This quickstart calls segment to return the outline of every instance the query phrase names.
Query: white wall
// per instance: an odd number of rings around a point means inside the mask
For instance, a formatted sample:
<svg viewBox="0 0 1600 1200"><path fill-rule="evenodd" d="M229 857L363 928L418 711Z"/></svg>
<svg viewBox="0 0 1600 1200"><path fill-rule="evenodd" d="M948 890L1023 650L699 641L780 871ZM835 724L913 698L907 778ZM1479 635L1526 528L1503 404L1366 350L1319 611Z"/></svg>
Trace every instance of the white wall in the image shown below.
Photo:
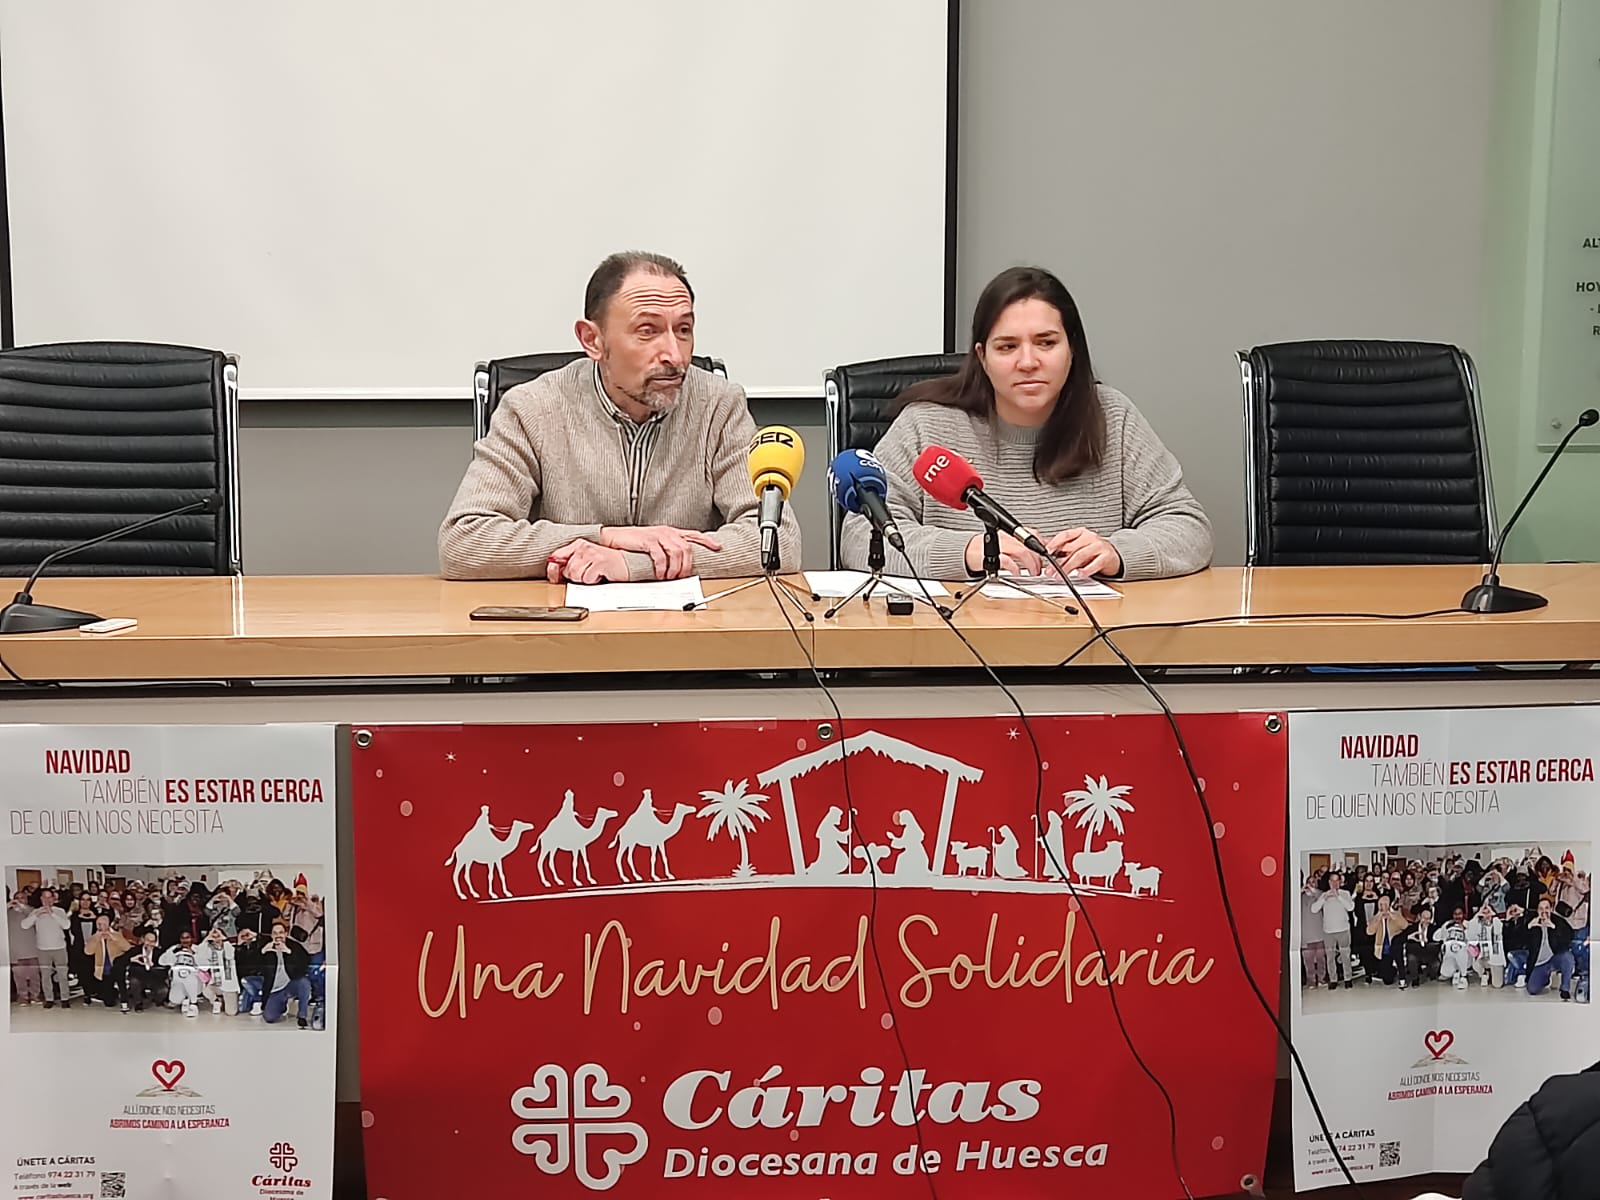
<svg viewBox="0 0 1600 1200"><path fill-rule="evenodd" d="M1233 351L1263 342L1318 337L1384 337L1453 341L1474 352L1482 338L1484 230L1497 0L1214 0L1205 4L1150 0L974 0L963 6L958 278L964 331L982 284L1004 266L1030 260L1058 271L1080 303L1099 375L1131 396L1183 462L1190 483L1218 527L1220 563L1243 561L1242 409Z"/></svg>

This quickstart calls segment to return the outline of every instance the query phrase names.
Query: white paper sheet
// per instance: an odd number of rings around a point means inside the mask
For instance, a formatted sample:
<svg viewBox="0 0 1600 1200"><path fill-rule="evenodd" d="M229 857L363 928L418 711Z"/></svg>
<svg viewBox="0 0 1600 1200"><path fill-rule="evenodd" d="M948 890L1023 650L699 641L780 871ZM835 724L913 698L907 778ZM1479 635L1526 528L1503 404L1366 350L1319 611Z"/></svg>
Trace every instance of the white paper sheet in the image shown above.
<svg viewBox="0 0 1600 1200"><path fill-rule="evenodd" d="M700 578L696 576L678 580L613 583L593 585L567 584L564 603L569 606L583 607L595 612L638 611L682 611L686 605L699 603L705 599Z"/></svg>
<svg viewBox="0 0 1600 1200"><path fill-rule="evenodd" d="M1053 599L1073 599L1073 591L1057 577L1015 576L1002 576L1001 578L1011 580L1037 596ZM1073 581L1079 595L1085 599L1117 599L1122 594L1096 578L1073 575ZM982 594L989 598L1022 600L1026 598L1011 588L997 583L991 583L982 587Z"/></svg>
<svg viewBox="0 0 1600 1200"><path fill-rule="evenodd" d="M842 598L851 594L867 577L866 572L847 570L834 571L808 571L803 574L812 591L822 598ZM922 588L914 578L884 575L880 586L874 590L874 595L880 595L887 591L901 593L918 600L925 600ZM938 581L924 580L928 593L936 597L947 597L949 593L945 586Z"/></svg>

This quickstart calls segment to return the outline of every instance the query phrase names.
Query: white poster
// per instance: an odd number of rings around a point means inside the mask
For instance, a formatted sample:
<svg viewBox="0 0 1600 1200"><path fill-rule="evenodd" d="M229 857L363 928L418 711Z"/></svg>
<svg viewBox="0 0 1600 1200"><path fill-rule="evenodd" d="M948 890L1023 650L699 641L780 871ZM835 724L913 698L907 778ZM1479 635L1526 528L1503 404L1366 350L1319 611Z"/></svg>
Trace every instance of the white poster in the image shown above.
<svg viewBox="0 0 1600 1200"><path fill-rule="evenodd" d="M0 1194L6 1200L107 1200L120 1197L303 1200L331 1195L337 986L334 729L329 725L207 727L0 726L0 867L5 889L4 947L10 985L0 1055Z"/></svg>
<svg viewBox="0 0 1600 1200"><path fill-rule="evenodd" d="M1474 1169L1505 1118L1551 1075L1582 1070L1600 1058L1600 1036L1589 990L1589 889L1600 841L1600 793L1594 759L1600 755L1600 707L1292 714L1290 718L1290 807L1292 979L1291 1030L1339 1152L1357 1181ZM1294 1082L1295 1188L1315 1188L1344 1182L1299 1081Z"/></svg>

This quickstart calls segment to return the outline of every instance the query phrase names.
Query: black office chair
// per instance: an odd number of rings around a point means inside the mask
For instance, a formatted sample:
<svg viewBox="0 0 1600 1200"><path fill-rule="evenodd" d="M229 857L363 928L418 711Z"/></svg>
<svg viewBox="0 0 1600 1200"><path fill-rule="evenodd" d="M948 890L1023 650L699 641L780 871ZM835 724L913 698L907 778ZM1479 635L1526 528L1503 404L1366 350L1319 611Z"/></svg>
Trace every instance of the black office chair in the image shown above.
<svg viewBox="0 0 1600 1200"><path fill-rule="evenodd" d="M1246 428L1247 563L1251 565L1315 565L1477 563L1489 560L1497 530L1475 369L1467 353L1448 344L1383 341L1306 341L1263 345L1239 353Z"/></svg>
<svg viewBox="0 0 1600 1200"><path fill-rule="evenodd" d="M895 399L913 383L955 374L965 360L965 355L948 353L872 360L835 367L825 373L825 413L830 460L845 449L873 449L892 422ZM830 562L834 570L840 568L840 533L843 515L830 500Z"/></svg>
<svg viewBox="0 0 1600 1200"><path fill-rule="evenodd" d="M238 470L238 381L236 360L220 352L181 346L125 342L83 342L21 347L0 352L0 576L26 576L49 553L129 523L216 493L224 504L216 514L188 514L127 538L110 541L52 565L51 575L232 575L241 572Z"/></svg>
<svg viewBox="0 0 1600 1200"><path fill-rule="evenodd" d="M585 354L580 348L568 351L524 355L481 362L476 365L473 382L474 406L474 440L480 439L486 435L494 412L506 391L550 371L560 369ZM723 360L697 355L690 360L694 366L727 378L727 369Z"/></svg>

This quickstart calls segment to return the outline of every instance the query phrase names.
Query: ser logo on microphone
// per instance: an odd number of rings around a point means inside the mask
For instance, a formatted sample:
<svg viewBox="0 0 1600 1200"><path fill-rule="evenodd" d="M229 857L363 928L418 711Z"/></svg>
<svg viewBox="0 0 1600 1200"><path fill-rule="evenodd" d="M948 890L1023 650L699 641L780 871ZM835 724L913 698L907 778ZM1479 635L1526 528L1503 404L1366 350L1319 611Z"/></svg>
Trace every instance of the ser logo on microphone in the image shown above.
<svg viewBox="0 0 1600 1200"><path fill-rule="evenodd" d="M951 465L948 456L940 455L929 463L922 477L923 483L931 483L941 470Z"/></svg>
<svg viewBox="0 0 1600 1200"><path fill-rule="evenodd" d="M751 442L750 448L752 452L762 445L777 445L787 448L794 448L796 444L796 436L787 430L777 429L767 429L758 432Z"/></svg>

